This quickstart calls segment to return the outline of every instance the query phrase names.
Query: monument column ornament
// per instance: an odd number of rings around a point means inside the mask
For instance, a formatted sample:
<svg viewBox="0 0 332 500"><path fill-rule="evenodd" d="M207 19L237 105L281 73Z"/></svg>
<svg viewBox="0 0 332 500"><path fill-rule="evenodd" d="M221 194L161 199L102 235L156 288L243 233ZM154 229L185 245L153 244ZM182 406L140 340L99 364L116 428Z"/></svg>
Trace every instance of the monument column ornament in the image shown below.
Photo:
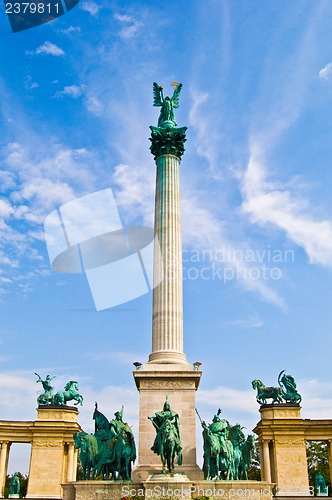
<svg viewBox="0 0 332 500"><path fill-rule="evenodd" d="M179 97L182 85L174 81L172 85L174 90L171 98L163 95L163 88L156 83L153 84L154 98L154 105L161 108L157 127L151 126L150 149L156 164L154 278L152 324L152 350L147 363L140 365L134 373L135 382L140 394L139 440L138 465L131 478L138 481L147 479L149 475L161 472L161 459L151 450L155 437L155 429L148 418L161 408L168 396L171 407L179 417L179 431L183 455L182 466L176 466L175 470L187 475L191 479L203 479L203 474L196 462L196 431L195 394L200 381L201 371L195 370L187 361L184 353L183 336L182 265L182 244L180 198L180 162L185 149L186 133L187 127L178 128L174 114L174 109L179 107Z"/></svg>

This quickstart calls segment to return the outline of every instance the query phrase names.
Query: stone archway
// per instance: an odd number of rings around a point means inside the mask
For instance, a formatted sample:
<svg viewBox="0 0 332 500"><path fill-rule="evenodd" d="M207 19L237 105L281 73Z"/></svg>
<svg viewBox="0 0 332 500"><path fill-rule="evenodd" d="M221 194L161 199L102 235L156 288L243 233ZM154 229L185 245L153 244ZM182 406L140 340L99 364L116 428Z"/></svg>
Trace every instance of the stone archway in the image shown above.
<svg viewBox="0 0 332 500"><path fill-rule="evenodd" d="M61 499L62 495L61 483L76 481L77 457L77 452L74 448L73 434L82 430L77 422L78 412L77 408L71 407L47 406L40 406L37 411L37 419L33 421L0 421L0 441L1 445L0 456L0 497L3 497L11 443L31 443L31 451L27 498Z"/></svg>
<svg viewBox="0 0 332 500"><path fill-rule="evenodd" d="M306 441L326 441L328 445L328 453L330 473L332 478L332 420L320 420L302 419L299 404L263 404L260 409L261 419L254 430L258 437L261 450L261 462L262 480L275 483L275 496L310 496L307 462Z"/></svg>

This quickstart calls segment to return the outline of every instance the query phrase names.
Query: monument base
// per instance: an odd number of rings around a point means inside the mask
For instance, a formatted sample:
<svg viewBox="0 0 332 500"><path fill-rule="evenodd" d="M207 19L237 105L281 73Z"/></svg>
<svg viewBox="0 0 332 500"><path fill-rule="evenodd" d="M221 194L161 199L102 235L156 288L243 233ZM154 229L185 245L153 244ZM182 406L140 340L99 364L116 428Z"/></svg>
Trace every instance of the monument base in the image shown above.
<svg viewBox="0 0 332 500"><path fill-rule="evenodd" d="M175 473L187 475L190 480L198 480L203 479L203 473L196 462L196 428L195 397L202 373L187 363L181 364L166 364L148 363L133 373L136 385L140 394L139 439L138 464L132 474L132 479L139 482L147 480L150 475L162 473L162 465L160 457L151 450L156 435L156 431L152 423L148 418L156 412L162 410L167 396L172 410L178 413L180 422L180 435L183 459L181 467L177 466L175 461Z"/></svg>
<svg viewBox="0 0 332 500"><path fill-rule="evenodd" d="M63 500L79 500L83 499L104 500L117 500L134 498L138 500L152 499L165 500L175 499L178 500L188 500L200 497L208 497L219 500L232 500L238 498L243 498L253 500L270 500L273 496L273 490L274 484L260 481L195 481L185 480L182 474L166 475L158 479L154 474L150 480L142 482L110 481L85 481L63 484Z"/></svg>

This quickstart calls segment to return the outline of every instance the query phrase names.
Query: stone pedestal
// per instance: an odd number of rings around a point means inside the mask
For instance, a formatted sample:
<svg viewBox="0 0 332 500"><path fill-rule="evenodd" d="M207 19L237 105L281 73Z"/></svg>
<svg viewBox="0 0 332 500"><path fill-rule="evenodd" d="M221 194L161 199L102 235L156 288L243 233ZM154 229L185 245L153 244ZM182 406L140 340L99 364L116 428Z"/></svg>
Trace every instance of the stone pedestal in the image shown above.
<svg viewBox="0 0 332 500"><path fill-rule="evenodd" d="M300 405L288 404L262 405L260 409L261 419L254 431L258 436L261 449L261 458L262 480L275 483L275 495L284 497L287 496L309 496L309 486L306 451L305 428L305 421L301 419L300 410Z"/></svg>
<svg viewBox="0 0 332 500"><path fill-rule="evenodd" d="M62 498L62 492L61 483L76 480L77 456L74 450L73 434L81 430L80 426L77 424L78 410L72 407L44 406L37 409L37 418L34 423L33 436L31 446L31 453L29 477L27 496L28 499L58 499Z"/></svg>
<svg viewBox="0 0 332 500"><path fill-rule="evenodd" d="M196 391L201 377L201 372L193 369L187 364L156 364L148 363L134 373L134 379L140 395L139 436L138 465L131 475L134 481L146 480L149 475L161 472L162 465L160 457L151 450L156 434L156 430L148 417L163 408L167 394L172 410L178 413L180 418L180 435L183 452L183 465L175 468L175 472L187 475L190 480L203 479L203 474L196 462L196 427L195 400Z"/></svg>
<svg viewBox="0 0 332 500"><path fill-rule="evenodd" d="M139 500L151 499L166 500L190 500L199 497L207 497L219 500L234 500L238 499L253 500L271 500L273 496L272 491L273 485L270 483L255 481L195 481L183 480L183 476L175 474L171 477L167 475L158 478L155 476L150 477L142 483L117 481L82 481L63 485L64 495L62 500L120 500L123 498L135 498Z"/></svg>

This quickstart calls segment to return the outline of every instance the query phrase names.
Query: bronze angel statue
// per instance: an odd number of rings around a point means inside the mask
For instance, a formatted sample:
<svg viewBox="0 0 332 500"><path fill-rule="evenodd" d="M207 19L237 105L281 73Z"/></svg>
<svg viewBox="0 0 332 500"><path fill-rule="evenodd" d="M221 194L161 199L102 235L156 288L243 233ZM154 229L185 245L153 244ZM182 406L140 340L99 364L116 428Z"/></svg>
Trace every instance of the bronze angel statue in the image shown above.
<svg viewBox="0 0 332 500"><path fill-rule="evenodd" d="M161 109L158 121L158 127L176 127L177 125L174 115L174 109L179 107L179 95L181 91L182 84L175 82L173 83L174 89L173 95L171 98L167 96L164 99L163 92L163 87L154 82L153 85L154 101L153 106L161 106Z"/></svg>

